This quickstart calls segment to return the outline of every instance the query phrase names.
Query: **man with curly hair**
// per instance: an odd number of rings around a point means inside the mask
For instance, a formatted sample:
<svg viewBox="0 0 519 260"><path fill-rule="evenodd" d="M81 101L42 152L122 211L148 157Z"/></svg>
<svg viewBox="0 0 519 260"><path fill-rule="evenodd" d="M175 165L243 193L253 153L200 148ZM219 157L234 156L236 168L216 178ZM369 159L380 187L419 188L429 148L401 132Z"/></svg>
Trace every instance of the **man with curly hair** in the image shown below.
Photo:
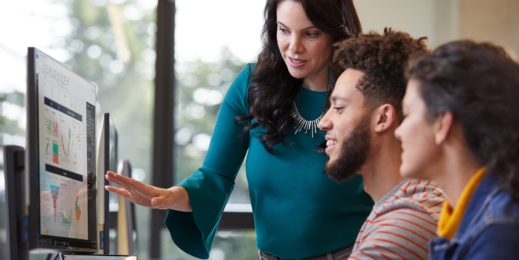
<svg viewBox="0 0 519 260"><path fill-rule="evenodd" d="M330 97L330 107L320 122L319 127L326 132L326 153L329 157L326 169L329 177L337 181L343 181L359 173L363 176L365 190L375 202L373 209L359 232L350 259L381 258L426 259L428 254L428 242L436 236L437 222L442 203L445 199L444 193L432 182L401 177L399 170L402 150L400 143L393 133L403 119L401 104L406 89L405 66L410 56L426 51L424 38L414 39L406 33L385 29L383 34L374 33L362 34L357 37L337 43L334 61L342 72Z"/></svg>

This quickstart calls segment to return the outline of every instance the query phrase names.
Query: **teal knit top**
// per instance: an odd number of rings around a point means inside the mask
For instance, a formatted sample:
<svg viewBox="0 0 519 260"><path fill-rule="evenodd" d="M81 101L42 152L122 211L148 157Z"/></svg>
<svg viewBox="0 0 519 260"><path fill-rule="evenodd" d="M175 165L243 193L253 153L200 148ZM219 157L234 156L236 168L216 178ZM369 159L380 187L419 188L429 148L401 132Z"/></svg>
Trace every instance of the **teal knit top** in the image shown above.
<svg viewBox="0 0 519 260"><path fill-rule="evenodd" d="M258 250L280 257L297 259L319 255L352 246L359 230L371 209L373 202L363 190L362 178L357 176L339 184L329 179L324 170L327 159L326 155L317 152L316 148L324 141L324 134L321 130L312 138L310 132L289 133L282 142L273 147L273 152L269 153L260 141L261 134L266 130L262 127L257 127L251 130L248 136L242 134L243 126L236 123L236 117L249 114L248 93L250 78L254 65L248 63L241 71L230 87L220 108L209 149L201 167L179 184L187 190L193 212L182 212L169 210L165 222L175 243L184 251L199 258L207 258L225 206L233 189L236 175L246 155L246 173L254 219ZM315 92L302 87L296 98L296 104L300 113L305 119L312 120L322 114L328 92Z"/></svg>

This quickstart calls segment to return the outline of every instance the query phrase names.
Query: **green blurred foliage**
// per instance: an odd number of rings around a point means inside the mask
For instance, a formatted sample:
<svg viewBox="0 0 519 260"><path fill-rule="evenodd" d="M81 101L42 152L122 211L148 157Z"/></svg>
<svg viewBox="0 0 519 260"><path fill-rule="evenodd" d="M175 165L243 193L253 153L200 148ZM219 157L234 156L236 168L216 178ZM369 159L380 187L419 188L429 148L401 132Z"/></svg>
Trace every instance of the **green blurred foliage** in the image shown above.
<svg viewBox="0 0 519 260"><path fill-rule="evenodd" d="M11 119L0 113L0 129L0 133L12 135L23 136L25 132L23 128L19 125L19 121ZM25 106L24 101L24 94L20 92L16 91L11 91L13 92L0 93L0 106L4 103L9 103L16 106L23 107ZM0 138L0 146L5 145L2 138ZM2 110L0 107L0 112Z"/></svg>
<svg viewBox="0 0 519 260"><path fill-rule="evenodd" d="M71 29L71 33L64 39L56 39L53 47L67 52L69 58L64 61L76 73L98 85L98 122L104 112L111 114L119 134L119 159L130 159L134 169L140 169L146 182L151 181L153 98L153 83L155 63L155 9L144 9L140 7L141 0L130 0L113 2L98 0L56 0L67 7ZM231 82L244 64L227 49L222 49L220 60L215 62L197 61L176 64L175 121L175 137L181 130L184 134L182 142L175 145L175 171L177 180L183 179L199 167L205 154L205 148L194 143L197 136L204 136L210 138L220 103ZM257 259L254 230L246 232L218 233L213 248L212 259ZM139 259L147 259L149 244L149 210L137 206L137 222L139 241ZM23 136L25 131L18 121L6 117L0 113L0 133ZM170 237L162 238L163 246L163 259L194 259L177 250ZM247 184L242 170L237 180L236 190L233 195L235 201L248 202ZM0 93L0 103L9 102L24 108L24 93L14 92ZM201 103L196 93L206 95L206 101ZM5 212L3 201L0 201L0 212ZM133 12L133 16L129 18L124 14Z"/></svg>

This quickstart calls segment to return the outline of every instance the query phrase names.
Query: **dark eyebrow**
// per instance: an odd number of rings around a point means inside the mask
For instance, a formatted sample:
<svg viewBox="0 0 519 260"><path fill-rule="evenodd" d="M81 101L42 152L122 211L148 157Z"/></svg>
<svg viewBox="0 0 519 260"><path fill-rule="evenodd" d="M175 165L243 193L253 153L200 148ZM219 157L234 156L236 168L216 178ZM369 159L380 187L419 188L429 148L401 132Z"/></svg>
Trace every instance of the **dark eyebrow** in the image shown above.
<svg viewBox="0 0 519 260"><path fill-rule="evenodd" d="M312 29L319 29L314 25L310 25L312 26L309 26L305 28L302 29L302 31L304 31ZM277 21L277 24L280 25L281 25L288 28L288 26L287 26L280 21Z"/></svg>
<svg viewBox="0 0 519 260"><path fill-rule="evenodd" d="M281 26L288 27L282 23L283 22L277 21L278 26L279 25L283 25Z"/></svg>

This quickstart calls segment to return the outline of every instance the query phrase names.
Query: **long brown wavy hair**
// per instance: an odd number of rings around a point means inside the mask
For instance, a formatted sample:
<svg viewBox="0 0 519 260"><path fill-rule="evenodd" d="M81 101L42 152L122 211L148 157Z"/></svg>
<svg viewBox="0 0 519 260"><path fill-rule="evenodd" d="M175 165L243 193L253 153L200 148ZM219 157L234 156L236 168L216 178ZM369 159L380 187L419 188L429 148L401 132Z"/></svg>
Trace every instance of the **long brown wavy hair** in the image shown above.
<svg viewBox="0 0 519 260"><path fill-rule="evenodd" d="M444 112L451 112L463 130L464 140L475 159L487 168L488 173L496 176L502 186L508 188L515 200L519 199L519 113L517 112L519 99L519 64L510 57L502 48L489 43L478 43L468 40L461 40L448 43L439 47L432 52L411 62L407 72L409 78L419 80L419 91L427 107L427 117L431 122Z"/></svg>
<svg viewBox="0 0 519 260"><path fill-rule="evenodd" d="M260 140L268 151L272 151L272 147L281 142L293 125L291 114L294 100L302 84L303 79L297 79L291 76L283 59L277 44L277 19L276 12L278 4L283 1L293 1L301 3L304 10L309 19L318 29L330 35L334 43L361 33L361 25L352 0L267 0L264 12L265 21L262 32L263 47L258 57L257 65L251 76L251 82L248 93L248 100L251 114L238 117L237 122L247 124L244 128L245 133L260 125L266 129ZM254 117L256 123L251 123Z"/></svg>

